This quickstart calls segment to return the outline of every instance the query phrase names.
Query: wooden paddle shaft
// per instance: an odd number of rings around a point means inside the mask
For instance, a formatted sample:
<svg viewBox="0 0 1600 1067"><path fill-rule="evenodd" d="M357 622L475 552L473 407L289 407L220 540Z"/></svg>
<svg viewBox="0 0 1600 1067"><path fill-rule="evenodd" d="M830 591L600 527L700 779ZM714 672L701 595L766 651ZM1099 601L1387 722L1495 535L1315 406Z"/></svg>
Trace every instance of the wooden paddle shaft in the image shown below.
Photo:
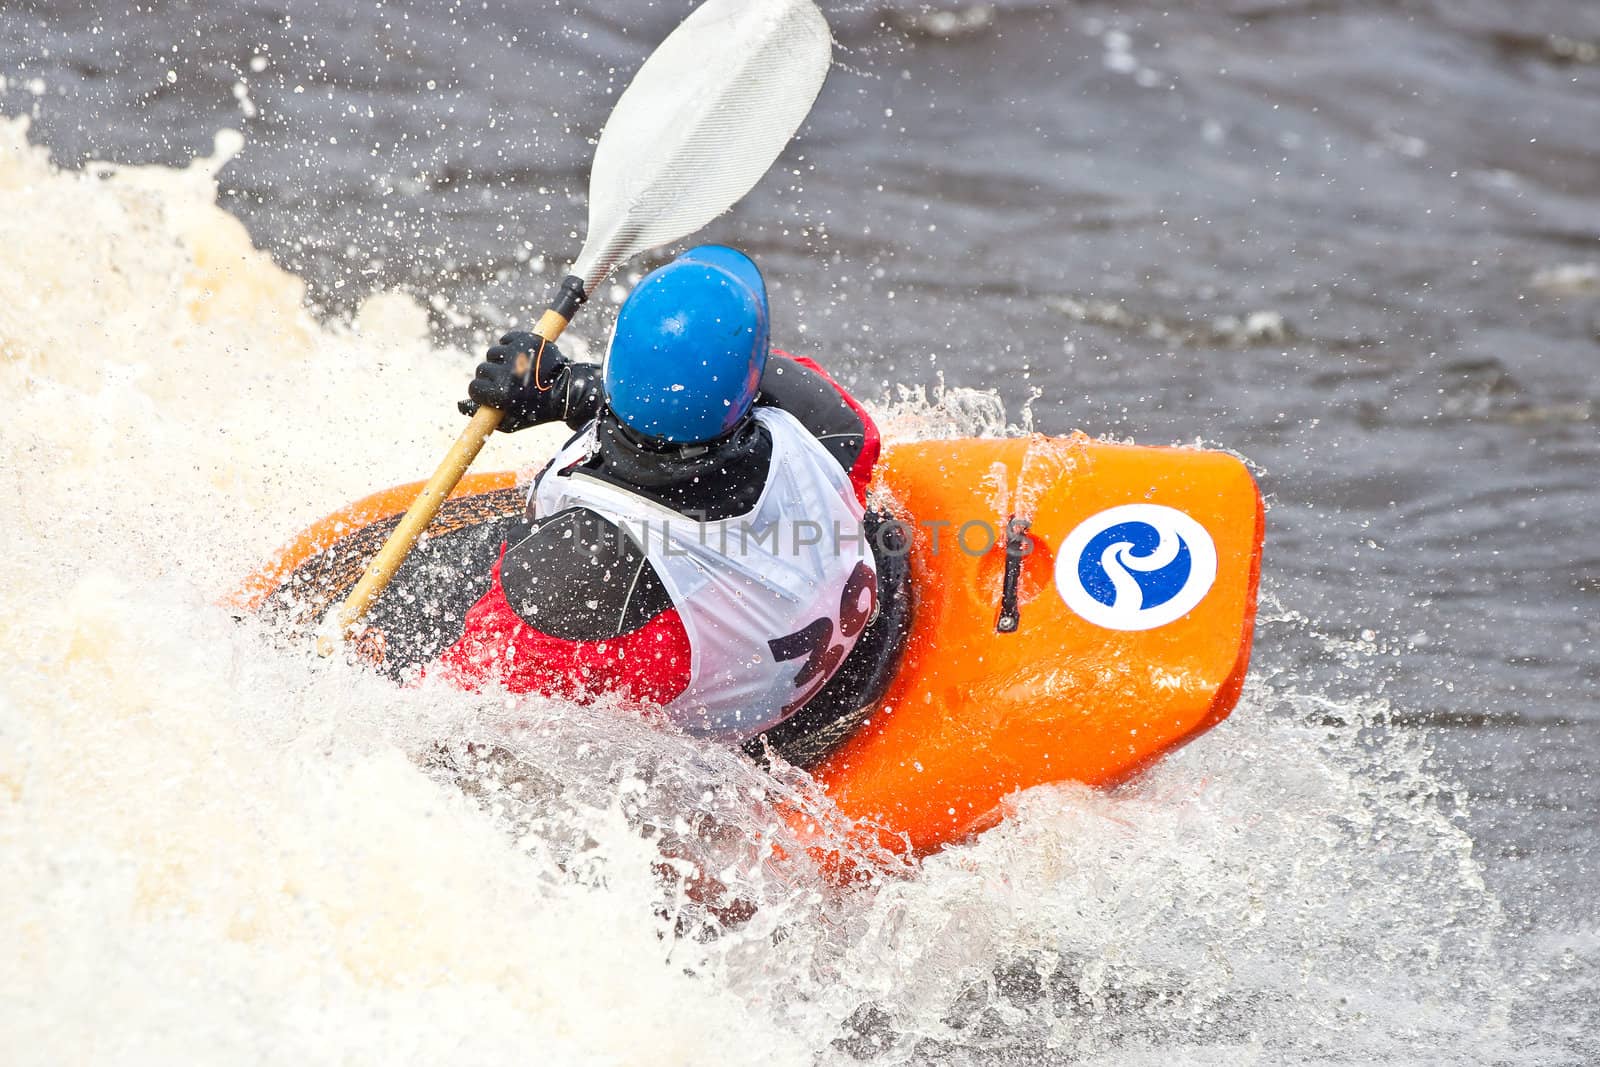
<svg viewBox="0 0 1600 1067"><path fill-rule="evenodd" d="M504 413L498 409L481 406L372 561L337 613L338 634L341 639L348 634L390 582L409 553L501 421ZM556 340L568 325L568 318L555 309L546 309L535 328L535 333L549 342ZM329 656L337 645L331 637L323 636L317 643L320 655Z"/></svg>

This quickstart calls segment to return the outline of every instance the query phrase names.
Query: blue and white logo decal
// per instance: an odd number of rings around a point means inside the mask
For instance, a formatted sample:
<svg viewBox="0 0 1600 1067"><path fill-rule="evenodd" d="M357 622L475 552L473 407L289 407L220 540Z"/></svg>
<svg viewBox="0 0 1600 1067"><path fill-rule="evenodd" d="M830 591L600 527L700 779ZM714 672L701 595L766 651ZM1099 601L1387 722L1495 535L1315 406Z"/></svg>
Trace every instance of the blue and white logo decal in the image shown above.
<svg viewBox="0 0 1600 1067"><path fill-rule="evenodd" d="M1057 556L1055 578L1058 591L1069 608L1091 623L1109 629L1128 631L1146 630L1165 625L1184 616L1204 598L1215 580L1217 561L1214 542L1205 529L1186 513L1162 505L1132 504L1107 509L1080 523L1066 538Z"/></svg>

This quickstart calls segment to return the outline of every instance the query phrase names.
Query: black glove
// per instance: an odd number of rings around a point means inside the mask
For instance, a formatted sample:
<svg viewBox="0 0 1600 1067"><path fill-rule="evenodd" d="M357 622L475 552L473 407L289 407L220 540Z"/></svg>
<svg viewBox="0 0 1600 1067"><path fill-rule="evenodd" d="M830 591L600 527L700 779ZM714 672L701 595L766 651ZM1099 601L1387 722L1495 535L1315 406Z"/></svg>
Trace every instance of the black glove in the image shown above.
<svg viewBox="0 0 1600 1067"><path fill-rule="evenodd" d="M505 412L498 429L509 432L564 418L566 403L568 361L554 344L526 330L504 334L498 345L490 348L468 387L469 399L457 403L462 414L474 415L482 404Z"/></svg>

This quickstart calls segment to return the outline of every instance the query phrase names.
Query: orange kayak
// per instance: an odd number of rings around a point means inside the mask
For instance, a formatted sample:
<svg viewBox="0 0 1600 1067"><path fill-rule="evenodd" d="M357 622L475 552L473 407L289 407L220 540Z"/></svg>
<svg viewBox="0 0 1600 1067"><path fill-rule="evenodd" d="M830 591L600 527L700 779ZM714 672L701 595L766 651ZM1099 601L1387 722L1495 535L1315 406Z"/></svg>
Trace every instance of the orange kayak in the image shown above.
<svg viewBox="0 0 1600 1067"><path fill-rule="evenodd" d="M1264 526L1263 501L1244 463L1219 451L1113 445L1080 436L942 440L888 446L879 465L874 492L910 532L911 622L898 670L862 725L811 770L845 815L878 829L882 841L926 853L995 823L1006 795L1039 784L1068 781L1103 787L1117 783L1226 718L1239 697L1251 648ZM524 495L509 472L466 477L371 615L365 638L369 659L383 660L405 617L406 658L428 658L453 639L462 613L482 591L503 530L521 514ZM234 603L245 610L268 612L293 627L312 627L342 599L421 486L413 483L373 495L315 523L242 584Z"/></svg>

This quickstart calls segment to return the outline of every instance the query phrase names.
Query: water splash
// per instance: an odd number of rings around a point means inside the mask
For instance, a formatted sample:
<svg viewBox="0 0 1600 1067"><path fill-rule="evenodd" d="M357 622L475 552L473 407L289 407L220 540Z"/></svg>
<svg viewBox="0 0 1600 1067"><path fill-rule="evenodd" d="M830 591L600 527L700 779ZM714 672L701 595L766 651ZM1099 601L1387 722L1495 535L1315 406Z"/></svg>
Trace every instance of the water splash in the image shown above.
<svg viewBox="0 0 1600 1067"><path fill-rule="evenodd" d="M825 804L798 774L769 778L731 753L592 709L395 687L344 664L281 648L215 601L288 532L354 496L427 470L459 428L450 408L471 358L430 344L423 311L403 295L377 294L347 323L307 315L302 281L272 264L214 199L219 155L182 170L98 166L60 174L27 142L24 122L0 121L0 273L17 280L0 305L0 379L9 403L0 448L14 506L0 514L0 851L9 863L0 887L0 1028L26 1061L278 1058L309 1062L541 1059L585 1063L701 1063L710 1049L765 1062L1201 1062L1416 1059L1549 1062L1549 1051L1510 1040L1516 1005L1499 946L1503 923L1424 746L1388 728L1382 709L1342 705L1258 681L1225 727L1113 794L1052 787L1018 796L1004 826L905 873L842 892L826 888L783 834L778 804ZM992 395L951 389L938 404L908 396L884 421L901 438L1007 429ZM524 433L483 462L504 467L539 458ZM694 890L697 872L723 889Z"/></svg>

